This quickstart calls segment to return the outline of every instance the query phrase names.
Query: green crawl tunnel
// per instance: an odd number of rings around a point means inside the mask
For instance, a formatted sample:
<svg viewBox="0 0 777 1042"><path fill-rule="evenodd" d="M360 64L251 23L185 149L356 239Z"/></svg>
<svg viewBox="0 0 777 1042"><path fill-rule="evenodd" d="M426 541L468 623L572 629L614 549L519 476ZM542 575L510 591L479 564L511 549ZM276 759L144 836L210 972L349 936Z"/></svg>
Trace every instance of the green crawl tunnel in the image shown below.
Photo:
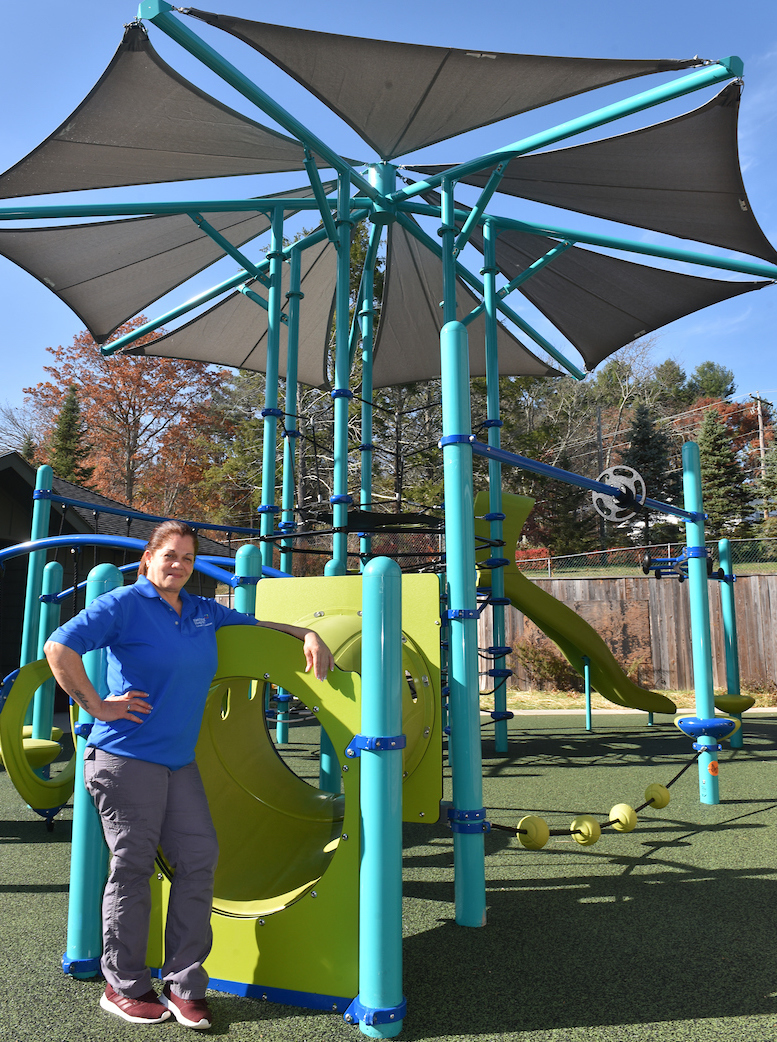
<svg viewBox="0 0 777 1042"><path fill-rule="evenodd" d="M332 649L337 667L323 683L305 672L300 640L277 631L251 626L224 627L218 632L219 666L208 698L196 754L221 848L216 874L212 923L215 943L206 965L214 988L327 1008L358 992L359 792L359 758L349 759L344 751L361 726L361 655L360 578L339 577L334 580L292 579L294 603L307 606L306 615L284 607L283 580L272 580L274 610L296 625L313 625ZM403 732L408 736L404 756L403 815L406 820L437 820L441 790L441 727L439 707L439 596L436 577L424 575L424 598L410 600L403 636ZM269 683L285 688L307 706L327 733L342 766L343 795L324 792L294 774L277 750L265 723L264 686ZM162 964L164 910L171 872L166 870L157 896L158 930L152 930L149 957L153 966Z"/></svg>
<svg viewBox="0 0 777 1042"><path fill-rule="evenodd" d="M344 717L350 724L356 712L358 677L338 671L322 683L305 673L300 642L284 634L252 627L228 627L219 632L219 670L210 692L196 754L219 839L220 854L215 883L214 911L222 914L253 917L280 911L314 886L326 870L339 843L344 819L344 797L320 791L293 773L275 749L265 722L265 683L284 685L320 717L323 703L326 730L338 732L337 721ZM339 706L330 720L332 703Z"/></svg>

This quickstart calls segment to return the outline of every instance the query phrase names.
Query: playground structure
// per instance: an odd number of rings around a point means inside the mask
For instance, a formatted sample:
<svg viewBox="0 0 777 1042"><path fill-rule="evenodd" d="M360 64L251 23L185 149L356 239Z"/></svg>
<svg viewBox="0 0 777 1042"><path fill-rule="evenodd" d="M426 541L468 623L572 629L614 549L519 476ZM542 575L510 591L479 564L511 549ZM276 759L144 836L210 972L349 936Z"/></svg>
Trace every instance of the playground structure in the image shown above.
<svg viewBox="0 0 777 1042"><path fill-rule="evenodd" d="M738 58L718 62L590 63L587 76L569 92L658 71L680 71L701 65L689 74L478 159L440 171L423 170L424 179L397 188L398 167L389 160L432 139L427 113L417 109L417 134L412 136L412 120L393 142L378 140L379 123L362 125L356 113L343 116L378 149L383 161L369 165L366 176L329 148L171 13L173 9L161 0L141 3L139 13L238 90L293 136L274 135L275 167L252 154L228 168L216 149L197 176L222 176L226 173L305 168L311 189L288 196L178 202L3 207L0 219L118 216L169 223L156 225L159 233L172 234L171 221L197 226L194 273L205 257L226 254L239 263L239 275L104 347L104 354L131 349L135 340L181 316L188 309L237 290L205 314L142 348L143 354L189 357L265 370L268 384L265 407L260 541L262 570L271 570L277 538L283 562L294 551L294 460L297 380L320 383L326 371L309 344L333 300L339 316L349 315L350 231L357 220L371 221L369 244L353 322L338 321L335 328L333 407L335 442L332 556L314 601L300 580L272 580L290 587L282 610L285 622L322 611L322 632L336 650L347 676L331 683L319 708L330 745L324 739L321 760L329 759L328 788L313 796L286 777L285 824L261 827L284 833L285 850L299 850L297 825L291 828L287 819L308 821L310 848L255 891L246 892L246 872L230 852L222 867L213 974L226 987L336 1005L340 1012L343 1000L359 996L348 1014L366 1034L396 1034L403 1018L401 995L396 994L397 915L393 913L389 943L366 935L356 942L359 924L369 923L365 896L359 910L352 896L365 875L365 861L376 857L369 835L371 824L383 829L380 812L365 804L365 767L394 761L395 775L401 747L350 746L357 733L356 690L371 670L382 671L366 617L376 615L391 627L391 639L381 644L392 659L401 645L398 605L375 611L374 605L363 617L362 661L356 643L361 595L347 594L345 583L360 587L362 579L348 575L347 520L350 497L346 456L352 363L360 341L362 410L360 503L366 511L372 504L372 389L386 383L443 376L443 430L441 448L445 475L446 596L441 614L437 579L426 576L426 592L409 595L421 615L406 631L404 667L418 691L418 679L430 678L427 691L422 683L421 705L404 691L407 712L400 726L385 721L361 733L378 742L405 734L408 744L401 754L420 761L408 773L419 789L405 788L405 815L425 814L439 806L437 634L445 629L453 798L449 815L454 838L456 921L463 926L482 926L486 920L476 623L478 568L494 609L493 669L495 680L505 671L503 610L515 598L540 617L563 651L591 682L623 704L637 704L649 712L672 711L663 696L627 690L598 646L593 655L590 636L556 609L550 620L547 606L519 576L512 560L477 552L475 514L482 513L471 488L473 453L489 458L488 507L477 533L487 535L488 551L510 544L506 529L518 516L508 510L500 487L503 464L546 473L587 488L627 510L652 509L681 517L687 525L686 572L692 613L700 799L718 803L716 744L707 609L707 570L697 449L684 447L685 503L683 509L643 497L636 501L630 489L591 481L501 450L498 388L499 373L550 373L551 370L496 321L500 311L574 377L585 375L504 301L508 293L519 288L546 309L557 272L564 292L574 268L591 267L597 289L626 263L580 248L579 242L767 277L777 277L774 251L764 239L747 208L739 208L734 222L709 222L715 226L705 239L703 229L708 213L691 234L676 214L665 224L635 203L631 223L766 258L743 260L608 236L534 225L486 213L500 184L508 193L526 154L649 107L726 80L735 80L742 73ZM275 682L307 701L304 680L286 673L271 648L262 650L269 676L255 677L245 658L249 647L224 647L224 657L210 700L199 752L212 774L211 800L219 807L222 840L228 850L241 844L230 804L236 792L254 802L270 760L261 744L265 729L245 713L256 713L263 700L248 697L250 681ZM591 321L607 348L593 348L589 330L558 321L590 368L645 330L765 282L728 283L663 272L633 264L630 276L639 285L639 317L618 328L593 314ZM134 292L143 271L158 281L155 300L172 287L157 262L160 253L133 262L121 278L129 286L125 297L116 304L101 283L91 285L93 305L78 276L59 294L79 310L99 343L126 318L120 309L130 307L131 315L149 303ZM61 174L68 182L46 181L46 154L62 142L59 132L0 179L0 193L6 196L142 181L131 151L138 143L123 141L121 166L111 169L111 151L94 183L79 183L77 173ZM109 112L100 85L107 86L112 69L152 78L165 75L139 24L128 28L128 37L88 103L70 123L74 153L101 144L99 130L89 142L79 139L78 118L104 115L120 122L120 105ZM78 268L75 240L85 242L90 262L100 253L100 223L42 229L43 236L0 233L0 249L35 273L34 253L54 250ZM45 678L45 668L35 665L41 633L37 620L25 626L22 667L7 703L16 707ZM373 274L383 229L389 227L389 278L378 337L373 336ZM488 387L487 445L473 437L469 403L469 373L485 372ZM381 42L327 37L320 45L352 51L345 67L369 66L382 56ZM369 994L377 976L355 963L383 947L392 950L391 996ZM322 229L284 248L284 219L293 212L316 210L321 215ZM33 610L39 594L47 528L42 521L33 531L27 606ZM170 126L171 147L160 160L165 181L193 175L181 159L180 126ZM404 257L426 278L425 295L410 296L403 325L395 290L407 291L408 276L397 264ZM256 46L256 23L203 13L193 14ZM254 264L240 248L249 237L270 230L271 242L266 260ZM213 323L222 324L227 314L241 327L229 341L227 358L214 350ZM284 419L284 479L281 506L276 505L275 456L279 420ZM231 121L266 149L270 132L233 113L221 122L222 129ZM17 720L6 708L1 719L4 755L15 771L24 769L6 732ZM460 256L469 242L483 249L483 281L473 277ZM453 190L462 181L484 187L472 209L458 205ZM94 950L71 952L67 945L70 972L94 972ZM407 323L426 301L443 301L441 321ZM316 950L308 966L300 966L288 949L293 938ZM262 26L265 37L275 28L276 59L299 31ZM727 103L707 104L698 113L729 114L736 82L724 88ZM336 170L337 197L329 197L316 164ZM485 121L484 111L467 110L453 134ZM438 245L417 220L420 216L442 220ZM420 373L411 357L417 342L433 346ZM614 148L615 144L594 142L576 153L596 167L596 147ZM342 965L344 976L326 976L324 948ZM486 359L470 343L468 327L482 328ZM395 660L382 684L396 691L403 687ZM52 741L41 709L32 741ZM279 409L278 375L285 354L287 395ZM504 718L495 722L497 751L507 752ZM677 133L678 120L636 133ZM136 234L139 226L130 218L110 234ZM580 302L590 301L595 288L576 282ZM523 110L515 101L498 110L497 119ZM363 567L368 575L369 531L362 536ZM452 53L451 66L467 67L468 52ZM390 891L396 906L396 880L376 886L384 895ZM325 299L325 309L305 308L302 293L309 300ZM506 62L519 95L518 62ZM664 309L646 307L659 293L669 302ZM93 843L93 892L101 870ZM600 200L592 211L599 216L613 217ZM232 749L241 750L239 772L232 765ZM409 733L415 712L418 729L413 743ZM628 148L629 135L610 140ZM513 273L517 255L523 258L521 272ZM402 340L412 343L413 351L402 353ZM434 639L425 631L440 620ZM478 89L466 88L477 107ZM527 158L549 163L548 153ZM159 890L160 912L164 902L164 879ZM548 95L534 100L539 105L556 99ZM576 208L570 197L555 204ZM344 778L344 800L339 797L339 779ZM509 281L497 290L497 274Z"/></svg>

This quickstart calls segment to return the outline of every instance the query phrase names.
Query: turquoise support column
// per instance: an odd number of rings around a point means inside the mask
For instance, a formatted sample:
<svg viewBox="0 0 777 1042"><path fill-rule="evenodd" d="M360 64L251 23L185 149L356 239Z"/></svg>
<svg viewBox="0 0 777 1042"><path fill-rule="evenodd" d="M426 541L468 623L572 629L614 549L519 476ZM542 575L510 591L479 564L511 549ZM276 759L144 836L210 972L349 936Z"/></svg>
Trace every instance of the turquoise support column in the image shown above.
<svg viewBox="0 0 777 1042"><path fill-rule="evenodd" d="M83 762L89 729L95 719L80 709L76 741L76 766L73 802L73 822L68 917L67 950L63 958L63 971L79 978L89 978L99 974L102 947L101 928L101 897L107 873L108 856L98 815L83 783ZM86 600L87 605L104 593L122 586L123 578L118 569L110 564L101 564L92 569L87 577ZM107 652L102 649L88 653L83 657L87 675L102 698L109 693L106 685Z"/></svg>
<svg viewBox="0 0 777 1042"><path fill-rule="evenodd" d="M700 460L698 444L686 441L682 448L684 503L685 509L694 513L697 519L685 521L687 550L689 555L688 566L688 584L690 603L692 654L697 718L710 720L715 712L713 682L708 593L707 559L705 545ZM698 740L699 744L710 748L701 752L698 760L700 801L705 804L717 805L719 801L718 766L716 740L702 735Z"/></svg>
<svg viewBox="0 0 777 1042"><path fill-rule="evenodd" d="M728 695L741 695L734 585L735 580L730 541L726 539L720 539L718 546L720 564L724 574L720 584L721 605L724 629L724 639L727 685ZM744 748L742 727L730 739L730 748ZM742 713L733 715L742 723Z"/></svg>
<svg viewBox="0 0 777 1042"><path fill-rule="evenodd" d="M360 314L362 342L362 394L360 462L360 505L363 510L368 511L372 510L373 423L373 324L374 270L365 271L365 297ZM362 570L372 551L372 535L367 532L360 536L360 566Z"/></svg>
<svg viewBox="0 0 777 1042"><path fill-rule="evenodd" d="M322 726L320 730L319 769L319 787L322 791L339 794L341 790L341 770L339 758L331 740Z"/></svg>
<svg viewBox="0 0 777 1042"><path fill-rule="evenodd" d="M363 580L362 642L362 696L360 748L348 747L361 757L360 786L361 834L359 934L359 996L348 1012L358 1014L360 1031L369 1037L390 1038L400 1033L406 1006L402 991L402 778L404 737L402 733L402 691L401 570L397 563L383 556L366 564Z"/></svg>
<svg viewBox="0 0 777 1042"><path fill-rule="evenodd" d="M350 176L341 173L338 182L338 217L337 224L339 235L337 266L335 354L335 386L332 392L334 417L334 456L333 493L330 499L333 510L333 527L344 529L334 534L332 558L325 564L325 575L347 575L347 534L344 530L347 524L348 508L351 498L348 494L348 431L349 403L353 395L348 386L350 366L349 335L350 263L350 247L352 222L350 212ZM323 791L340 793L341 779L339 759L328 735L322 727L321 731L319 785Z"/></svg>
<svg viewBox="0 0 777 1042"><path fill-rule="evenodd" d="M360 506L367 511L372 509L373 428L373 392L374 277L377 255L383 226L391 217L383 211L373 214L360 289L362 304L359 316L361 335L362 361L361 461ZM370 180L385 194L394 189L396 182L396 167L386 163L370 167ZM372 537L367 533L360 538L361 569L371 553Z"/></svg>
<svg viewBox="0 0 777 1042"><path fill-rule="evenodd" d="M43 648L48 637L59 625L61 609L60 603L53 599L49 600L44 598L51 598L62 590L63 568L59 562L49 562L43 569L37 656L38 660L44 657ZM35 695L33 711L32 730L33 739L50 740L53 722L54 702L56 684L53 677L44 683ZM37 771L44 778L50 778L49 766L45 766Z"/></svg>
<svg viewBox="0 0 777 1042"><path fill-rule="evenodd" d="M591 689L590 666L590 658L584 655L582 659L584 670L584 685L586 709L586 731L592 731L592 706Z"/></svg>
<svg viewBox="0 0 777 1042"><path fill-rule="evenodd" d="M41 593L43 572L46 558L46 551L34 551L29 554L26 587L20 659L21 666L36 660L37 654L39 619L40 614L39 599ZM45 538L49 533L50 507L50 494L52 486L53 472L51 466L43 465L37 469L35 489L33 495L32 518L30 538L33 541ZM25 723L29 725L33 723L33 702L26 712Z"/></svg>
<svg viewBox="0 0 777 1042"><path fill-rule="evenodd" d="M488 445L501 449L501 428L499 386L498 334L496 296L496 245L497 231L490 220L484 226L484 275L486 331L485 337ZM507 679L513 672L507 668L504 650L506 636L504 572L499 560L507 562L503 547L496 545L491 548L489 556L494 562L491 572L491 586L493 621L493 658L490 672L493 681L495 713L505 714L507 707ZM502 480L501 462L489 458L489 536L497 545L503 541ZM495 721L495 750L497 754L506 754L508 750L507 721L504 717Z"/></svg>
<svg viewBox="0 0 777 1042"><path fill-rule="evenodd" d="M248 543L238 548L235 557L235 575L240 577L261 579L262 571L261 549L254 544ZM262 616L256 611L257 591L257 583L247 583L236 586L234 592L234 606L236 610L252 616Z"/></svg>
<svg viewBox="0 0 777 1042"><path fill-rule="evenodd" d="M452 320L441 329L441 356L443 412L443 453L447 581L449 589L449 640L450 738L449 745L453 779L453 807L450 812L454 843L456 921L459 925L477 927L484 925L486 920L483 824L484 820L480 734L474 531L474 510L470 407L468 341L465 326Z"/></svg>
<svg viewBox="0 0 777 1042"><path fill-rule="evenodd" d="M278 407L278 394L281 308L281 283L283 252L283 211L279 206L273 210L271 244L268 256L270 263L270 287L268 297L268 319L265 406L263 410L262 504L258 507L261 516L260 531L263 537L271 536L274 531L274 517L278 510L275 504L277 429L278 419L282 414ZM262 543L262 564L273 567L273 543L269 540Z"/></svg>
<svg viewBox="0 0 777 1042"><path fill-rule="evenodd" d="M287 532L295 528L295 481L296 441L298 433L297 413L298 403L298 346L300 301L304 295L301 291L301 254L298 248L290 253L290 288L287 294L288 302L287 366L285 390L285 414L283 426L283 462L281 530ZM284 688L279 688L277 694L276 743L288 744L289 714L289 703L292 697ZM291 575L293 569L294 538L281 539L280 567Z"/></svg>
<svg viewBox="0 0 777 1042"><path fill-rule="evenodd" d="M290 288L287 294L288 302L287 363L286 369L283 462L282 507L280 528L284 531L291 531L295 526L295 503L296 445L298 434L298 349L300 302L304 295L301 291L301 251L295 248L290 255ZM280 569L290 574L293 572L293 538L281 540Z"/></svg>
<svg viewBox="0 0 777 1042"><path fill-rule="evenodd" d="M334 528L343 530L334 532L332 559L325 565L325 575L347 575L347 534L345 530L351 498L348 494L348 432L349 404L353 394L348 387L350 366L349 334L351 217L350 210L350 176L342 173L338 180L338 217L337 224L339 235L337 265L335 352L335 385L332 393L334 417L334 461L332 507Z"/></svg>

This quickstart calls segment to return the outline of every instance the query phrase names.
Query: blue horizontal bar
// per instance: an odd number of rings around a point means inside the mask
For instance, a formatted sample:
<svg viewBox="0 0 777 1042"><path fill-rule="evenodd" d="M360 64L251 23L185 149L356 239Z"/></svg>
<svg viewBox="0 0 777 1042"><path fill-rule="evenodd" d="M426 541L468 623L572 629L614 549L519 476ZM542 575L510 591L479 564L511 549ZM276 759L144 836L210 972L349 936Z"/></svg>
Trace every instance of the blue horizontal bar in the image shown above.
<svg viewBox="0 0 777 1042"><path fill-rule="evenodd" d="M481 443L473 438L471 445L474 454L512 465L569 484L588 489L619 500L623 495L621 489L535 460ZM700 521L703 516L660 501L646 498L641 506L660 512L692 521Z"/></svg>
<svg viewBox="0 0 777 1042"><path fill-rule="evenodd" d="M7 560L30 553L34 551L64 548L75 546L101 546L116 549L127 549L141 553L146 547L146 541L127 537L83 534L84 535L54 536L39 540L34 540L8 547L0 551L0 566ZM239 585L238 578L230 575L226 571L202 558L196 558L195 563L195 570L229 586Z"/></svg>
<svg viewBox="0 0 777 1042"><path fill-rule="evenodd" d="M59 495L51 490L41 489L33 491L33 499L45 498L65 506L74 506L87 509L97 514L110 514L134 519L160 522L170 520L169 517L159 516L132 510L131 508L111 507L86 501L82 501ZM260 536L260 529L200 522L183 521L198 532L205 530Z"/></svg>

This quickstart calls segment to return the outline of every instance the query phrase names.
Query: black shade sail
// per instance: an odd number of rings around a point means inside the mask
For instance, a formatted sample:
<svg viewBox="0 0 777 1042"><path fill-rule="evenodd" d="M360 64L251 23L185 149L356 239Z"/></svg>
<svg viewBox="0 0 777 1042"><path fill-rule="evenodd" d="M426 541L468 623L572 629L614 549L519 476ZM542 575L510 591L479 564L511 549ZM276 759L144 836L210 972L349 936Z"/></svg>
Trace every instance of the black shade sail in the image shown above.
<svg viewBox="0 0 777 1042"><path fill-rule="evenodd" d="M608 84L658 72L675 71L703 64L701 60L623 60L578 58L485 52L356 38L263 23L189 8L184 11L237 37L275 63L334 111L386 160L473 129Z"/></svg>
<svg viewBox="0 0 777 1042"><path fill-rule="evenodd" d="M230 295L221 302L172 332L138 348L130 348L124 353L161 357L185 359L218 364L266 373L268 314L262 307L238 291ZM302 252L301 264L301 288L304 295L300 309L298 360L298 377L300 382L313 387L327 387L326 350L336 284L336 250L327 240ZM287 327L282 325L280 342L279 373L285 377L287 361ZM282 290L285 295L289 288L289 265L283 264ZM266 300L267 290L255 283L251 288Z"/></svg>
<svg viewBox="0 0 777 1042"><path fill-rule="evenodd" d="M141 312L145 307L225 255L223 250L186 213L114 221L28 229L0 229L0 254L13 261L45 284L80 317L97 343L104 343L123 322ZM208 222L237 248L267 230L271 219L263 213L240 211L204 215ZM309 186L277 193L281 197L311 198L313 194ZM323 185L325 192L332 190L334 182Z"/></svg>
<svg viewBox="0 0 777 1042"><path fill-rule="evenodd" d="M666 324L716 303L771 284L767 281L723 281L673 272L611 257L573 246L521 285L520 290L580 352L589 370L630 342ZM557 243L549 239L510 230L500 233L496 246L496 258L499 269L510 281ZM482 250L479 230L471 241Z"/></svg>
<svg viewBox="0 0 777 1042"><path fill-rule="evenodd" d="M751 211L740 170L736 131L742 85L732 82L706 104L686 114L646 128L591 143L517 158L510 162L498 188L499 192L749 254L777 264L777 252L763 233ZM490 169L461 180L482 187L490 177ZM437 174L449 168L448 164L418 167L423 174Z"/></svg>
<svg viewBox="0 0 777 1042"><path fill-rule="evenodd" d="M375 388L433 379L440 376L440 332L443 322L441 303L443 296L441 261L402 226L394 224L389 231L383 304L375 348L374 381ZM558 372L536 357L500 323L498 338L500 375L559 376ZM485 320L482 314L468 326L469 340L470 372L472 376L485 376ZM480 302L459 278L457 284L458 318L462 319Z"/></svg>
<svg viewBox="0 0 777 1042"><path fill-rule="evenodd" d="M152 48L142 25L130 25L112 61L90 94L62 125L37 148L0 177L0 199L89 189L303 169L304 151L299 143L248 119L205 94L166 64Z"/></svg>

